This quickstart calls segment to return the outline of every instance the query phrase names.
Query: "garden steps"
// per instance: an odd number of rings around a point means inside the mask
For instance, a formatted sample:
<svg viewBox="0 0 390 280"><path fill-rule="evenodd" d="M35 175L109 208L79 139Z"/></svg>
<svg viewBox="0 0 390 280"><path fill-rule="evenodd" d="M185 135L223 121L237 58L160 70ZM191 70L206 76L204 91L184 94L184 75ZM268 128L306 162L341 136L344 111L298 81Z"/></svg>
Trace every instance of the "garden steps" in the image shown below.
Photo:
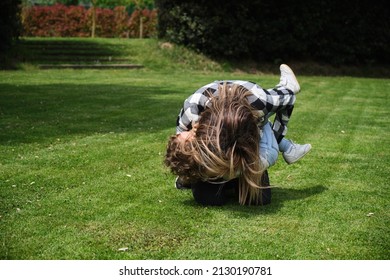
<svg viewBox="0 0 390 280"><path fill-rule="evenodd" d="M20 45L27 51L28 55L25 61L34 64L40 69L138 69L144 66L131 62L131 49L123 45L118 48L118 45L113 46L109 44L100 44L93 42L89 42L86 40L71 40L66 39L62 40L44 39L30 39L20 41Z"/></svg>
<svg viewBox="0 0 390 280"><path fill-rule="evenodd" d="M41 69L136 69L143 68L143 66L142 65L132 64L41 64L37 66Z"/></svg>

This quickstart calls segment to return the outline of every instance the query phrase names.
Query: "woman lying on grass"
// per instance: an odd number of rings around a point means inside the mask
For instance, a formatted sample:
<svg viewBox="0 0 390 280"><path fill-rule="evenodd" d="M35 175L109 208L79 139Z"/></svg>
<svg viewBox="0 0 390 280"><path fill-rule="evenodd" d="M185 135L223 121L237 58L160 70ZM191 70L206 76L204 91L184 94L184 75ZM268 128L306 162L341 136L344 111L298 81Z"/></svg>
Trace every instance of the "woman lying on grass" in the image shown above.
<svg viewBox="0 0 390 280"><path fill-rule="evenodd" d="M177 177L176 187L180 189L187 188L192 189L195 200L204 205L223 205L226 201L226 189L238 187L239 200L240 204L270 204L270 189L261 185L261 178L266 169L275 163L280 151L288 164L294 163L305 155L311 148L310 144L300 145L286 139L287 125L292 113L297 94L300 90L300 86L293 72L288 66L283 64L280 68L281 74L280 83L273 89L265 90L255 83L244 81L216 81L204 86L198 90L185 101L177 120L177 134L170 138L165 159L165 163ZM274 113L275 117L272 127L268 119Z"/></svg>

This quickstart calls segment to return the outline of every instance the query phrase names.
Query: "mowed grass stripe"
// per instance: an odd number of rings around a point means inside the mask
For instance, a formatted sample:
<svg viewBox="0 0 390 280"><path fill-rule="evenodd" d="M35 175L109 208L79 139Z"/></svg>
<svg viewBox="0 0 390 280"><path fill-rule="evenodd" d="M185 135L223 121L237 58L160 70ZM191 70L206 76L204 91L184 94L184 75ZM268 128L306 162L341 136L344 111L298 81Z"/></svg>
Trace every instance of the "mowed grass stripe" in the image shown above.
<svg viewBox="0 0 390 280"><path fill-rule="evenodd" d="M1 72L0 96L2 104L0 159L0 256L4 259L388 259L389 225L389 194L387 186L389 159L386 104L388 81L376 79L359 79L347 77L307 77L297 74L302 84L288 134L290 138L300 143L309 142L314 146L309 155L294 165L286 165L281 157L276 165L270 169L271 182L274 186L272 203L265 207L243 207L234 202L222 207L202 207L195 203L190 192L180 192L173 188L174 177L163 166L162 162L167 138L173 133L177 113L185 98L198 87L215 79L232 78L258 81L266 86L276 84L279 78L275 75L253 75L245 73L209 72L188 70L172 72L173 64L164 69L145 69L135 72L107 70L25 71ZM153 65L163 64L157 55ZM128 248L125 252L118 248ZM350 106L349 101L357 103Z"/></svg>

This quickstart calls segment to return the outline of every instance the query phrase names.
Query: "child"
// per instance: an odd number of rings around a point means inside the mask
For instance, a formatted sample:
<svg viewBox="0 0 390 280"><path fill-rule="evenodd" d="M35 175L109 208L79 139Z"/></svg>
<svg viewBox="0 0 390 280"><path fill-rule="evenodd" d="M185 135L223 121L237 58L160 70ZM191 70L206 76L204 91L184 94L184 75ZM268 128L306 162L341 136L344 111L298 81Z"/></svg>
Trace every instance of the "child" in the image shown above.
<svg viewBox="0 0 390 280"><path fill-rule="evenodd" d="M256 202L261 194L259 186L261 174L268 168L274 164L280 151L288 164L294 163L305 155L311 148L310 144L300 145L284 138L287 131L287 124L291 116L297 94L301 89L292 70L283 63L280 67L281 74L280 83L273 89L265 90L255 83L244 81L216 81L200 88L192 95L186 99L177 120L177 134L171 137L168 145L165 163L180 179L176 181L176 188L194 187L194 182L213 182L225 182L239 177L240 203L244 204L247 200ZM268 118L275 113L275 117L272 129Z"/></svg>

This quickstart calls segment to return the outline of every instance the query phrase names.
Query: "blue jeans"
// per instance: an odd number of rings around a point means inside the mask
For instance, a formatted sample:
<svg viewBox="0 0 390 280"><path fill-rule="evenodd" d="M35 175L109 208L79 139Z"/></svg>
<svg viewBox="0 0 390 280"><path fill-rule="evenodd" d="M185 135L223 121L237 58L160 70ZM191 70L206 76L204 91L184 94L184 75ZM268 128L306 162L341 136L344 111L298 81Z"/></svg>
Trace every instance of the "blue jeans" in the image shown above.
<svg viewBox="0 0 390 280"><path fill-rule="evenodd" d="M267 168L275 164L278 157L279 151L279 146L275 137L271 124L271 122L268 122L263 126L262 131L262 136L260 140L259 146L260 146L259 150L261 161L265 168Z"/></svg>
<svg viewBox="0 0 390 280"><path fill-rule="evenodd" d="M260 147L259 151L260 155L260 159L264 167L268 168L275 164L278 157L278 152L288 152L292 145L293 145L291 141L283 137L279 144L275 136L272 126L271 122L268 121L262 128L262 136L259 143Z"/></svg>

